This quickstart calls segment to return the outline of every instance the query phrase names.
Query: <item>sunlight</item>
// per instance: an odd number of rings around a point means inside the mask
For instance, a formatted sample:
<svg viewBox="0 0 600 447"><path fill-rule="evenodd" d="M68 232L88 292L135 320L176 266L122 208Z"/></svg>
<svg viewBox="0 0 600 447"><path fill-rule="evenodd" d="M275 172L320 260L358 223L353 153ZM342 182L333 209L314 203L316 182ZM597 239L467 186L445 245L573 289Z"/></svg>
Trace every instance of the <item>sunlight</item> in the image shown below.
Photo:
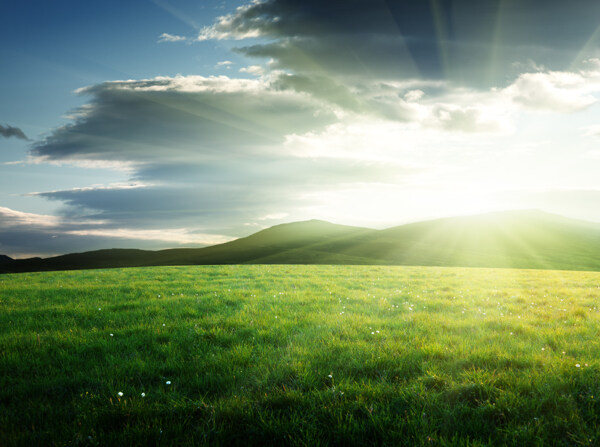
<svg viewBox="0 0 600 447"><path fill-rule="evenodd" d="M597 50L600 45L600 24L591 35L590 37L575 56L572 61L569 67L569 70L575 70L580 67L581 63L587 59L591 57L597 57L598 55Z"/></svg>

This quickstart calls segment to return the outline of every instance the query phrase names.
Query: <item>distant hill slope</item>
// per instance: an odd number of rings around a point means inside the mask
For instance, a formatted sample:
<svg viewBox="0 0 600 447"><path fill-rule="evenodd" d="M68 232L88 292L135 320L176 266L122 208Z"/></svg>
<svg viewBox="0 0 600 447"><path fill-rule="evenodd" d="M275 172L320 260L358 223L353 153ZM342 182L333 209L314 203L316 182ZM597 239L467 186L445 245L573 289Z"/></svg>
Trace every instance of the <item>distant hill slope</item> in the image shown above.
<svg viewBox="0 0 600 447"><path fill-rule="evenodd" d="M339 225L317 220L278 225L246 237L223 244L199 249L173 249L158 251L130 250L102 250L43 259L38 258L14 261L0 264L0 272L9 272L165 265L235 264L240 263L313 264L368 264L497 267L578 270L600 270L600 225L535 211L517 211L462 217L440 219L404 225L383 230L377 230Z"/></svg>
<svg viewBox="0 0 600 447"><path fill-rule="evenodd" d="M279 225L260 231L247 237L222 244L203 248L188 248L153 251L130 249L109 249L63 255L50 258L35 258L16 260L6 264L0 264L0 273L36 271L67 270L99 268L109 268L169 265L198 265L252 263L257 259L287 252L327 241L333 241L340 237L349 237L360 233L377 231L368 229L334 224L318 220L306 221Z"/></svg>
<svg viewBox="0 0 600 447"><path fill-rule="evenodd" d="M396 265L423 265L524 268L579 270L600 270L600 225L565 218L545 213L532 211L494 213L476 216L449 218L404 225L357 237L350 237L343 241L331 241L312 248L327 252L371 259L376 263Z"/></svg>
<svg viewBox="0 0 600 447"><path fill-rule="evenodd" d="M260 259L276 255L284 255L295 250L309 250L312 246L332 241L374 232L377 230L335 224L318 220L309 221L299 222L278 225L258 232L250 236L222 244L200 249L174 249L161 251L161 259L170 263L197 264L218 264L253 263ZM285 263L298 263L289 261Z"/></svg>
<svg viewBox="0 0 600 447"><path fill-rule="evenodd" d="M13 261L13 259L5 255L0 255L0 264L3 263L9 262Z"/></svg>

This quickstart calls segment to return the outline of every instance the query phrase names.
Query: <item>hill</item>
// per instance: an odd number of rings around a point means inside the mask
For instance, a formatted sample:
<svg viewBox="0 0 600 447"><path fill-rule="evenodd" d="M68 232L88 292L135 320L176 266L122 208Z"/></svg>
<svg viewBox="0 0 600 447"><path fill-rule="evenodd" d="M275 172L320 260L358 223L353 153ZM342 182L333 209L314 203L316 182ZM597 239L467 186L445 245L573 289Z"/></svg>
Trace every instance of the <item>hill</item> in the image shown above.
<svg viewBox="0 0 600 447"><path fill-rule="evenodd" d="M0 272L13 272L169 265L249 264L358 264L525 268L571 270L600 270L600 225L536 211L517 211L432 220L379 230L333 224L318 220L282 224L261 231L250 236L210 247L190 249L172 249L156 251L113 249L71 254L44 259L38 258L11 261L0 265Z"/></svg>
<svg viewBox="0 0 600 447"><path fill-rule="evenodd" d="M412 265L525 268L573 270L600 270L600 225L535 211L519 211L487 214L475 216L448 218L410 224L336 241L320 244L310 249L370 259L375 263L393 265Z"/></svg>
<svg viewBox="0 0 600 447"><path fill-rule="evenodd" d="M0 264L13 261L13 259L5 255L0 255Z"/></svg>
<svg viewBox="0 0 600 447"><path fill-rule="evenodd" d="M202 248L169 249L157 251L130 249L109 249L69 254L48 258L33 258L16 260L0 266L0 273L107 268L133 267L171 265L201 265L254 263L259 259L301 250L311 246L376 230L335 224L318 220L305 221L279 225L263 230L244 238L213 246ZM312 253L307 254L312 262L292 262L291 260L285 263L320 263L318 258L314 258ZM355 263L341 256L339 264Z"/></svg>

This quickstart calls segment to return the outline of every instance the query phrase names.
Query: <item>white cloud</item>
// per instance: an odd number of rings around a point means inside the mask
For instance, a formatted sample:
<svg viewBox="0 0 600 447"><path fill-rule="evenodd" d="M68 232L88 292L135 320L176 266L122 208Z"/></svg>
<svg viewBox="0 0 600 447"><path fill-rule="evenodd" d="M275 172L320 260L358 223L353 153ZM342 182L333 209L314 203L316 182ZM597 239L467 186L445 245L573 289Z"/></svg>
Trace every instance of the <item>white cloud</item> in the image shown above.
<svg viewBox="0 0 600 447"><path fill-rule="evenodd" d="M512 130L512 126L506 112L502 113L498 109L494 110L493 108L486 109L486 106L474 107L467 106L465 107L453 104L435 104L430 110L430 116L425 122L431 123L431 126L440 128L449 131L457 131L469 133L505 133Z"/></svg>
<svg viewBox="0 0 600 447"><path fill-rule="evenodd" d="M186 41L187 39L186 37L177 35L173 35L168 33L163 33L159 36L158 41L160 43L169 42L173 42Z"/></svg>
<svg viewBox="0 0 600 447"><path fill-rule="evenodd" d="M73 159L66 160L58 159L54 159L50 156L42 156L28 155L26 160L13 163L18 164L31 164L35 165L42 164L47 164L57 166L63 166L67 165L87 169L109 169L109 170L122 172L126 174L132 175L137 167L139 167L139 163L123 160L107 160Z"/></svg>
<svg viewBox="0 0 600 447"><path fill-rule="evenodd" d="M147 241L160 241L180 244L205 245L213 245L228 242L236 238L220 235L194 233L185 228L173 229L146 230L140 229L133 229L117 228L115 229L97 229L75 230L66 231L62 234L78 236L93 236L111 239L121 239Z"/></svg>
<svg viewBox="0 0 600 447"><path fill-rule="evenodd" d="M588 137L600 137L600 125L592 125L586 127L582 129L583 131L583 136Z"/></svg>
<svg viewBox="0 0 600 447"><path fill-rule="evenodd" d="M275 220L282 219L289 216L289 213L282 212L280 213L273 213L260 217L256 219L260 221L269 220Z"/></svg>
<svg viewBox="0 0 600 447"><path fill-rule="evenodd" d="M245 12L261 2L257 0L253 0L250 4L237 7L234 13L218 17L213 25L202 28L197 37L196 41L217 40L230 39L239 40L258 37L263 34L260 29L246 23L241 18Z"/></svg>
<svg viewBox="0 0 600 447"><path fill-rule="evenodd" d="M502 94L517 104L533 109L544 110L562 113L568 113L587 108L598 101L594 94L600 92L600 71L596 69L575 72L553 71L545 72L523 73L508 87L503 90Z"/></svg>
<svg viewBox="0 0 600 447"><path fill-rule="evenodd" d="M407 92L404 96L405 100L409 102L416 101L420 100L425 94L422 90L418 89L414 89L416 90L411 90Z"/></svg>
<svg viewBox="0 0 600 447"><path fill-rule="evenodd" d="M260 76L264 74L264 68L258 65L250 65L252 66L244 67L240 68L239 72L244 73L251 74L256 76Z"/></svg>
<svg viewBox="0 0 600 447"><path fill-rule="evenodd" d="M111 190L126 190L140 188L144 188L152 185L145 183L137 181L139 182L124 182L112 183L108 185L92 185L84 187L69 189L71 190L67 190L72 193L76 193L88 191ZM25 195L29 196L33 196L65 191L54 190L56 191L32 192Z"/></svg>
<svg viewBox="0 0 600 447"><path fill-rule="evenodd" d="M228 60L224 60L226 61L220 61L216 64L215 68L225 68L229 69L232 64L233 66L233 62Z"/></svg>
<svg viewBox="0 0 600 447"><path fill-rule="evenodd" d="M6 207L0 207L0 221L4 229L8 228L26 226L43 227L47 228L51 227L55 227L60 224L60 220L57 216L35 214L17 211Z"/></svg>

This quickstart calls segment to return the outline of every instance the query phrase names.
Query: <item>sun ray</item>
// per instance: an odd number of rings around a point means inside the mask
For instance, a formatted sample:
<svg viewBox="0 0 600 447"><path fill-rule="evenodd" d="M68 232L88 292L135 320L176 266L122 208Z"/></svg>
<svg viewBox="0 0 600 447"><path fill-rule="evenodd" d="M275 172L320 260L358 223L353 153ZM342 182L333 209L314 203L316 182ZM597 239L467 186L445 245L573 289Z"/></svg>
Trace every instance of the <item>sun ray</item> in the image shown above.
<svg viewBox="0 0 600 447"><path fill-rule="evenodd" d="M501 41L503 37L503 29L505 21L505 11L512 0L499 0L496 15L492 40L490 47L491 51L490 51L487 75L486 73L488 85L493 85L497 81L496 77L499 69L499 63L501 56Z"/></svg>
<svg viewBox="0 0 600 447"><path fill-rule="evenodd" d="M152 2L162 9L170 14L182 22L193 28L194 30L198 31L202 28L194 22L188 15L184 13L179 9L170 4L163 0L152 0Z"/></svg>
<svg viewBox="0 0 600 447"><path fill-rule="evenodd" d="M450 60L448 47L448 43L450 39L450 31L447 25L449 18L445 16L444 10L440 0L430 0L433 21L436 34L438 53L443 73L443 77L447 79L449 74Z"/></svg>
<svg viewBox="0 0 600 447"><path fill-rule="evenodd" d="M600 55L600 24L592 34L573 59L569 67L569 71L574 71L582 62L591 57L598 56ZM596 53L592 54L594 49Z"/></svg>
<svg viewBox="0 0 600 447"><path fill-rule="evenodd" d="M397 38L402 39L402 63L404 67L408 67L409 72L412 73L412 77L416 78L421 76L422 74L417 63L408 46L406 42L406 36L397 18L393 12L390 7L389 0L385 0L383 3L386 10L389 14L391 21L398 30L398 34Z"/></svg>

